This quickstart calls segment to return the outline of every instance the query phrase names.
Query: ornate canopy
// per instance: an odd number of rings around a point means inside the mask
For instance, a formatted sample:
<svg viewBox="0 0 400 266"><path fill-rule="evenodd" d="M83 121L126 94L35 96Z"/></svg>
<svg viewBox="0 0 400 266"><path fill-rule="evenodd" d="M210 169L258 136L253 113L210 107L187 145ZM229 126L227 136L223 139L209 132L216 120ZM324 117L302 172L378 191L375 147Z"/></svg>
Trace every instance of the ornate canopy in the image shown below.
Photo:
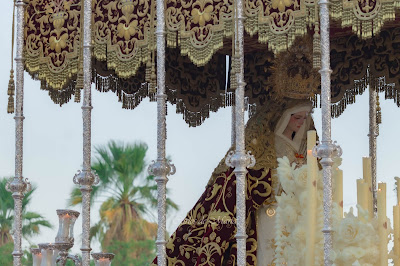
<svg viewBox="0 0 400 266"><path fill-rule="evenodd" d="M228 56L232 55L233 17L233 0L165 0L167 45L166 70L168 100L176 105L178 112L184 114L185 121L192 126L200 125L211 111L233 104L233 91L226 70L235 71ZM289 94L306 93L317 103L318 84L311 80L320 61L318 4L316 0L245 0L245 47L246 51L245 62L246 95L250 109ZM397 27L400 23L396 11L400 4L400 0L340 0L331 2L331 51L333 116L338 116L344 110L346 105L354 102L356 95L362 93L368 84L373 84L377 90L386 92L386 96L400 105L399 92L399 33ZM114 91L125 108L134 109L144 97L153 98L155 90L155 30L156 20L154 0L93 0L93 55L93 81L99 91ZM53 101L61 105L69 101L73 94L78 102L83 80L81 28L82 20L82 5L80 0L30 0L25 15L25 44L24 48L25 68L34 78L41 81L41 88L48 91ZM287 88L297 88L293 92Z"/></svg>

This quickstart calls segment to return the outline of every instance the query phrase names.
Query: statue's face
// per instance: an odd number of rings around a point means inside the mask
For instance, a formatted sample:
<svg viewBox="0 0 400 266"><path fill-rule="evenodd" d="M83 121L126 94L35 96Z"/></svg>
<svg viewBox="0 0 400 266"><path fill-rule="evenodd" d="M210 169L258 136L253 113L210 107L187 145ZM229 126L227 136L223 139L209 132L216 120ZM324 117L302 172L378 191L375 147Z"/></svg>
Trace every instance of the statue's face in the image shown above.
<svg viewBox="0 0 400 266"><path fill-rule="evenodd" d="M307 112L305 111L301 111L303 112L299 112L292 114L287 126L288 129L293 132L298 132L298 131L303 124L307 117Z"/></svg>

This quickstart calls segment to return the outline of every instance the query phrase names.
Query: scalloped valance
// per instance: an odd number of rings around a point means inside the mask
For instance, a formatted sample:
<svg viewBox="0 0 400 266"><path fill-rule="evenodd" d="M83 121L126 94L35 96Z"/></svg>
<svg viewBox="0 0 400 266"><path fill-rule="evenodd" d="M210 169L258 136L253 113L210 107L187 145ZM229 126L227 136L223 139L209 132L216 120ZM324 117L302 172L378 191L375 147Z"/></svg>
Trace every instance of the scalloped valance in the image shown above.
<svg viewBox="0 0 400 266"><path fill-rule="evenodd" d="M210 111L215 111L220 107L232 104L232 92L225 89L226 77L225 55L231 55L234 9L232 0L166 0L166 37L170 55L166 60L171 72L171 84L167 84L169 101L177 104L177 110L185 114L185 120L192 125L198 125L207 117ZM147 86L153 78L151 74L155 64L155 0L93 0L93 80L100 91L114 90L125 108L133 108L145 97L151 97L154 91ZM47 90L54 101L60 105L70 100L73 94L78 101L82 82L82 45L81 40L82 8L80 0L31 0L26 8L25 19L25 40L24 53L26 70L36 79L41 80L41 88ZM250 105L259 105L276 96L271 95L274 84L273 70L267 68L277 69L273 62L277 53L286 53L297 37L308 35L312 40L306 44L311 46L311 65L318 66L319 58L319 24L317 0L245 0L246 60L246 94ZM354 81L343 81L343 72L353 73L356 66L351 49L357 50L376 42L379 35L388 43L387 33L400 24L396 19L396 11L400 4L400 0L332 0L331 10L333 83L333 100L338 102L335 113L340 115L346 104L351 103L351 95L358 93ZM392 74L373 67L370 72L377 77L383 75L392 80ZM361 56L358 60L365 66L381 55L377 53L368 60ZM347 75L350 80L360 79L361 75ZM398 99L395 87L392 93L387 97ZM360 44L354 47L353 42Z"/></svg>
<svg viewBox="0 0 400 266"><path fill-rule="evenodd" d="M31 0L26 10L25 45L26 69L53 89L63 89L78 74L81 57L80 41L82 8L79 0ZM115 71L116 75L121 78L128 78L136 74L139 66L146 63L155 47L154 32L155 23L154 0L93 0L93 55L95 59L107 62L107 67ZM181 55L187 55L196 66L205 65L218 50L224 46L224 38L232 35L233 29L232 19L233 15L232 0L223 1L219 0L166 0L166 18L167 40L168 47L179 47ZM304 35L308 30L314 31L313 25L318 21L316 1L310 0L277 0L267 1L245 0L245 13L247 17L245 24L246 31L251 37L257 34L259 43L275 53L286 50L293 42L296 36ZM351 0L332 1L331 16L336 19L340 19L342 28L352 26L352 30L361 37L367 38L378 32L386 21L395 20L395 10L400 4L400 0Z"/></svg>
<svg viewBox="0 0 400 266"><path fill-rule="evenodd" d="M348 104L353 104L356 100L356 95L362 94L368 86L372 86L377 92L385 92L385 99L393 99L397 106L400 106L400 27L393 27L382 31L372 38L366 39L361 39L354 35L336 38L331 41L331 55L332 81L332 102L335 103L332 107L332 115L337 118L345 109Z"/></svg>

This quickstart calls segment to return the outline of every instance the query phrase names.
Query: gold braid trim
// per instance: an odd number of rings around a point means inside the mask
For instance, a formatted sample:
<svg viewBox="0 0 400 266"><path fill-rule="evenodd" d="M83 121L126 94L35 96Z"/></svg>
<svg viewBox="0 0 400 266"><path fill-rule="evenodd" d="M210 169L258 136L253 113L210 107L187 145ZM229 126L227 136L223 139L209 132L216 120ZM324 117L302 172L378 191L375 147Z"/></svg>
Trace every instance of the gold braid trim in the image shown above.
<svg viewBox="0 0 400 266"><path fill-rule="evenodd" d="M167 0L167 46L174 47L180 46L182 55L187 55L193 63L199 66L205 65L216 51L223 46L223 38L233 36L234 26L233 20L234 16L233 0L225 2L218 0L209 0L185 1ZM277 53L285 50L293 44L295 37L304 35L307 31L307 27L311 27L315 23L317 16L315 11L316 1L312 0L290 0L288 5L282 6L282 1L277 0L267 1L246 0L244 10L246 18L245 29L250 36L252 36L258 33L258 39L260 43L268 43L268 48L275 53Z"/></svg>
<svg viewBox="0 0 400 266"><path fill-rule="evenodd" d="M75 80L78 89L82 86L81 72L81 20L82 8L80 0L59 1L47 0L30 0L26 11L25 40L24 53L26 69L33 77L43 82L43 88L68 91ZM147 62L149 66L146 80L152 83L150 90L155 85L153 72L155 43L154 28L155 14L151 11L155 0L136 1L132 0L93 0L93 56L98 60L106 62L107 69L113 69L118 77L125 79L136 75L139 67ZM187 55L195 65L202 66L210 62L211 57L224 45L224 38L233 36L234 20L233 0L167 0L165 4L166 16L167 46L172 47L179 47L182 55ZM287 50L293 43L296 37L304 35L308 29L314 29L314 66L319 67L319 57L318 10L316 0L261 0L245 0L244 10L246 18L245 29L250 36L258 35L258 42L268 44L268 48L275 53ZM378 33L384 23L395 19L395 12L400 6L400 0L333 0L330 9L332 17L341 19L341 27L352 27L352 31L363 38L368 38ZM237 68L233 59L232 69ZM236 87L233 81L232 87Z"/></svg>
<svg viewBox="0 0 400 266"><path fill-rule="evenodd" d="M333 19L340 20L342 28L351 27L353 32L363 39L370 38L381 30L384 23L386 22L395 20L395 11L400 8L400 0L339 0L337 1L331 1L330 10L330 15Z"/></svg>
<svg viewBox="0 0 400 266"><path fill-rule="evenodd" d="M154 21L154 12L151 12L151 4L150 0L135 2L132 0L114 1L104 0L94 0L94 13L93 36L94 42L93 55L98 60L107 62L107 67L114 70L117 76L125 79L134 76L142 63L146 63L150 59L151 53L155 48L154 36L151 32L150 28Z"/></svg>
<svg viewBox="0 0 400 266"><path fill-rule="evenodd" d="M137 53L133 53L129 55L129 60L123 60L124 56L121 56L118 47L108 47L105 45L95 45L94 47L93 54L95 58L101 61L107 61L107 67L114 70L116 75L121 78L125 79L135 75L138 69L142 64L148 60L149 52L149 46L143 47L138 49Z"/></svg>
<svg viewBox="0 0 400 266"><path fill-rule="evenodd" d="M285 2L277 0L259 2L255 0L245 0L245 11L247 18L245 22L245 30L252 36L258 33L258 42L268 44L268 48L275 53L275 54L286 50L292 45L297 36L303 36L307 31L307 26L310 27L315 23L316 19L315 7L317 3L312 0L297 0L285 1Z"/></svg>
<svg viewBox="0 0 400 266"><path fill-rule="evenodd" d="M218 0L198 0L194 1L184 0L179 1L175 0L166 0L166 13L167 45L170 47L180 47L182 55L187 55L194 64L198 66L202 66L208 63L214 53L219 49L223 47L223 37L232 36L233 32L233 0L226 1Z"/></svg>

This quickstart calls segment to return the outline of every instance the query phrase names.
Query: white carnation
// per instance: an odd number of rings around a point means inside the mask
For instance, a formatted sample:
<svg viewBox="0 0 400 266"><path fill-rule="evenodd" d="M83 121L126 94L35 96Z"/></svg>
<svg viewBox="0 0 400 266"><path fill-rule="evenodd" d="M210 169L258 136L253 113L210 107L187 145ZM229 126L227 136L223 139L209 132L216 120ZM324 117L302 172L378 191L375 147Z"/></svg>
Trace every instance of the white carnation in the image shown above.
<svg viewBox="0 0 400 266"><path fill-rule="evenodd" d="M295 183L297 187L297 189L300 189L300 191L305 190L307 185L307 166L305 165L302 167L294 170L293 175Z"/></svg>

